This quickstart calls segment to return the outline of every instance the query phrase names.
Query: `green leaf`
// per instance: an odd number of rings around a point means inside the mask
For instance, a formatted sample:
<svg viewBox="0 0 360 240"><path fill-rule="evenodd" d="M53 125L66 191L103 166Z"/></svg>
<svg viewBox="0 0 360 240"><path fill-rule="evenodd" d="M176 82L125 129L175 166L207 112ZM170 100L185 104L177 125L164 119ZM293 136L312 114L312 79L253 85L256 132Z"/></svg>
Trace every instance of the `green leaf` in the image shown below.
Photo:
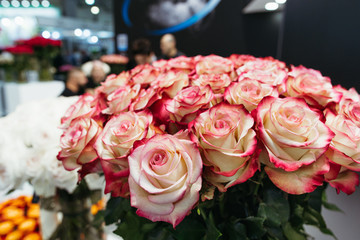
<svg viewBox="0 0 360 240"><path fill-rule="evenodd" d="M220 236L222 236L222 234L217 228L215 224L214 218L212 212L209 215L209 216L206 221L207 229L204 239L205 240L215 240L219 239Z"/></svg>
<svg viewBox="0 0 360 240"><path fill-rule="evenodd" d="M131 208L129 199L125 199L120 197L111 197L107 203L106 208L104 213L104 217L106 225L109 225L117 222L124 217L127 212L131 211Z"/></svg>
<svg viewBox="0 0 360 240"><path fill-rule="evenodd" d="M338 207L334 204L327 202L323 202L323 206L327 209L329 210L336 211L344 213L343 210Z"/></svg>
<svg viewBox="0 0 360 240"><path fill-rule="evenodd" d="M289 222L288 222L283 225L283 231L288 240L306 240L306 236L303 234L297 231L293 228Z"/></svg>
<svg viewBox="0 0 360 240"><path fill-rule="evenodd" d="M322 215L317 211L314 209L310 207L308 207L305 212L304 215L305 224L313 225L318 227L320 231L324 233L325 234L330 235L336 239L337 239L336 237L330 229L328 229Z"/></svg>
<svg viewBox="0 0 360 240"><path fill-rule="evenodd" d="M260 217L255 217L251 216L246 218L241 220L241 221L246 227L247 231L247 235L249 238L250 239L261 239L261 238L266 232L265 228L264 227L264 223L265 219Z"/></svg>
<svg viewBox="0 0 360 240"><path fill-rule="evenodd" d="M322 195L322 203L325 208L329 210L336 211L344 213L341 209L334 204L328 202L327 199L326 192L324 191Z"/></svg>
<svg viewBox="0 0 360 240"><path fill-rule="evenodd" d="M267 233L266 237L267 236L270 239L283 240L287 240L287 238L285 236L281 227L266 227Z"/></svg>
<svg viewBox="0 0 360 240"><path fill-rule="evenodd" d="M292 225L297 228L299 228L303 226L304 222L303 213L304 215L304 207L296 203L292 210L291 221Z"/></svg>
<svg viewBox="0 0 360 240"><path fill-rule="evenodd" d="M173 236L171 234L168 228L165 227L160 224L155 229L147 234L147 240L175 240Z"/></svg>
<svg viewBox="0 0 360 240"><path fill-rule="evenodd" d="M271 189L266 189L264 192L264 201L268 206L272 208L271 212L276 212L280 222L283 223L287 222L289 220L290 212L290 208L288 200L284 197L284 192L278 189L274 189L270 188ZM275 216L273 216L272 221L275 221Z"/></svg>
<svg viewBox="0 0 360 240"><path fill-rule="evenodd" d="M281 218L279 214L276 209L264 203L260 203L258 211L258 217L264 218L265 220L265 224L269 226L270 227L279 227L281 224Z"/></svg>
<svg viewBox="0 0 360 240"><path fill-rule="evenodd" d="M324 186L320 186L314 191L309 194L309 196L308 205L312 208L319 212L321 212L322 200L323 193L325 190Z"/></svg>
<svg viewBox="0 0 360 240"><path fill-rule="evenodd" d="M205 234L206 230L205 226L195 218L189 217L188 215L178 226L177 224L176 229L171 229L169 230L176 240L198 240L203 238Z"/></svg>
<svg viewBox="0 0 360 240"><path fill-rule="evenodd" d="M145 240L146 234L156 226L156 223L153 223L146 219L142 218L138 216L134 213L130 211L126 213L126 215L124 221L121 221L114 233L120 236L125 240Z"/></svg>
<svg viewBox="0 0 360 240"><path fill-rule="evenodd" d="M223 223L225 224L225 228L224 239L235 240L248 240L246 233L246 226L243 224L237 221L235 222L227 223Z"/></svg>

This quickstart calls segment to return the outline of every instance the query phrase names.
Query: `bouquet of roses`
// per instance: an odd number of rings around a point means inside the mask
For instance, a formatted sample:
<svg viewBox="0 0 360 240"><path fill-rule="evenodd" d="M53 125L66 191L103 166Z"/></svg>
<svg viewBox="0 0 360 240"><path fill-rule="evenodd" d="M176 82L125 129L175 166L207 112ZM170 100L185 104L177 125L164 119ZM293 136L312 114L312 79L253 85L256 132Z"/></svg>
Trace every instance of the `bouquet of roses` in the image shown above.
<svg viewBox="0 0 360 240"><path fill-rule="evenodd" d="M212 55L208 56L182 57L154 62L153 65L140 65L129 71L109 76L93 95L85 94L69 108L62 120L63 133L58 158L67 170L79 169L81 177L93 172L103 172L106 180L106 193L111 192L113 197L108 204L108 210L104 212L106 222L118 222L117 233L127 239L305 239L307 236L302 225L309 224L317 226L325 233L332 234L326 227L320 213L321 206L334 207L326 202L322 185L329 185L348 194L352 194L359 183L360 157L360 95L353 89L347 90L339 86L332 86L329 78L324 76L318 71L300 66L289 66L270 57L264 58L234 54L228 58Z"/></svg>

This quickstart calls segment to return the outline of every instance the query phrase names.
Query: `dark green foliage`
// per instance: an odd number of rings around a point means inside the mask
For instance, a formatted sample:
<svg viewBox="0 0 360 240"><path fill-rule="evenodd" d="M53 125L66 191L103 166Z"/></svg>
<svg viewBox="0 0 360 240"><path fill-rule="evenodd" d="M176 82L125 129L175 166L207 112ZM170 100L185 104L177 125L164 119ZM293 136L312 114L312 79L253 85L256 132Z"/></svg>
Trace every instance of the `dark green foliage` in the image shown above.
<svg viewBox="0 0 360 240"><path fill-rule="evenodd" d="M326 202L325 187L321 187L310 194L290 195L275 187L262 171L245 183L232 187L225 193L216 191L213 200L201 201L183 221L174 230L171 224L160 222L152 222L136 215L136 209L132 208L128 199L113 198L108 202L107 209L102 212L106 224L117 223L118 227L115 233L121 236L126 240L149 240L241 240L306 240L308 236L304 230L304 224L316 226L324 233L332 236L336 239L332 232L327 228L320 212L323 206L336 210L339 208Z"/></svg>

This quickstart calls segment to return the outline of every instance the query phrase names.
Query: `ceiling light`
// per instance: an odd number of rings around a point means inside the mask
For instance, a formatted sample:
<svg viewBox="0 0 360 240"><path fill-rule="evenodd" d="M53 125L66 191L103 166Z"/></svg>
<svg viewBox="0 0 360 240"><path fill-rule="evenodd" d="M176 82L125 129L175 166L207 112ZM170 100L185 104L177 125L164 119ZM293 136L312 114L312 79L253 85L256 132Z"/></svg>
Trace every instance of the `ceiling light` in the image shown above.
<svg viewBox="0 0 360 240"><path fill-rule="evenodd" d="M95 15L99 14L100 10L99 7L95 6L92 6L91 9L91 13Z"/></svg>
<svg viewBox="0 0 360 240"><path fill-rule="evenodd" d="M82 36L83 32L80 28L78 28L74 30L74 35L78 37Z"/></svg>
<svg viewBox="0 0 360 240"><path fill-rule="evenodd" d="M10 25L11 24L11 20L8 18L2 18L1 20L1 24L6 27Z"/></svg>
<svg viewBox="0 0 360 240"><path fill-rule="evenodd" d="M280 4L284 4L288 1L286 0L275 0L276 3Z"/></svg>
<svg viewBox="0 0 360 240"><path fill-rule="evenodd" d="M88 5L93 5L95 2L95 0L85 0L85 3Z"/></svg>
<svg viewBox="0 0 360 240"><path fill-rule="evenodd" d="M31 3L32 6L35 7L39 7L40 5L39 1L37 0L32 0Z"/></svg>
<svg viewBox="0 0 360 240"><path fill-rule="evenodd" d="M54 31L51 35L53 39L59 39L60 37L60 33L58 31Z"/></svg>
<svg viewBox="0 0 360 240"><path fill-rule="evenodd" d="M16 17L15 18L15 23L18 25L22 25L24 23L24 19L22 17L18 16Z"/></svg>
<svg viewBox="0 0 360 240"><path fill-rule="evenodd" d="M50 2L47 0L43 0L41 3L42 6L45 7L49 7L50 6Z"/></svg>
<svg viewBox="0 0 360 240"><path fill-rule="evenodd" d="M94 44L98 42L98 37L97 36L93 36L89 38L88 41L90 43Z"/></svg>
<svg viewBox="0 0 360 240"><path fill-rule="evenodd" d="M51 35L49 31L43 31L42 33L42 37L46 38L46 39L50 38Z"/></svg>
<svg viewBox="0 0 360 240"><path fill-rule="evenodd" d="M273 11L278 9L279 7L278 3L273 2L269 2L265 4L265 9L269 11Z"/></svg>
<svg viewBox="0 0 360 240"><path fill-rule="evenodd" d="M23 0L21 3L23 7L28 8L26 7L30 7L30 2L27 0Z"/></svg>
<svg viewBox="0 0 360 240"><path fill-rule="evenodd" d="M6 7L4 8L10 7L10 5L9 1L3 0L1 2L2 7Z"/></svg>
<svg viewBox="0 0 360 240"><path fill-rule="evenodd" d="M89 37L91 35L91 31L88 29L84 29L83 32L83 36L85 37Z"/></svg>
<svg viewBox="0 0 360 240"><path fill-rule="evenodd" d="M15 8L20 7L20 2L16 0L12 0L11 3L12 6L15 7Z"/></svg>

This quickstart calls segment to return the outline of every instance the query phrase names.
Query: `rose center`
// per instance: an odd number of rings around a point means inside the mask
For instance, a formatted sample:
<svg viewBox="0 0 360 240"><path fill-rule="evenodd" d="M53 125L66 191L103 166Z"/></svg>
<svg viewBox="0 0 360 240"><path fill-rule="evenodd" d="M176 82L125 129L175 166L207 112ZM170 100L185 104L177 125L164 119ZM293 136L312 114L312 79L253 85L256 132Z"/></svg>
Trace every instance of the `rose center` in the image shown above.
<svg viewBox="0 0 360 240"><path fill-rule="evenodd" d="M155 166L164 166L162 165L166 164L166 158L165 153L161 152L162 153L155 153L152 158L150 162L150 164L152 167Z"/></svg>
<svg viewBox="0 0 360 240"><path fill-rule="evenodd" d="M242 86L241 91L247 93L249 95L260 95L260 89L254 84L246 84Z"/></svg>
<svg viewBox="0 0 360 240"><path fill-rule="evenodd" d="M82 132L80 128L77 128L70 132L71 142L73 143L78 141L78 140L81 136Z"/></svg>
<svg viewBox="0 0 360 240"><path fill-rule="evenodd" d="M281 114L284 119L286 119L286 122L289 124L293 125L297 125L302 122L304 115L304 113L301 107L297 106L293 107L287 107L283 109L282 108Z"/></svg>
<svg viewBox="0 0 360 240"><path fill-rule="evenodd" d="M124 133L128 131L131 126L131 122L129 120L125 120L123 121L119 124L117 128L113 129L113 132L115 136L119 136L124 134Z"/></svg>
<svg viewBox="0 0 360 240"><path fill-rule="evenodd" d="M219 129L223 129L228 127L228 125L226 121L222 120L218 120L216 121L214 127L215 125L215 128Z"/></svg>

